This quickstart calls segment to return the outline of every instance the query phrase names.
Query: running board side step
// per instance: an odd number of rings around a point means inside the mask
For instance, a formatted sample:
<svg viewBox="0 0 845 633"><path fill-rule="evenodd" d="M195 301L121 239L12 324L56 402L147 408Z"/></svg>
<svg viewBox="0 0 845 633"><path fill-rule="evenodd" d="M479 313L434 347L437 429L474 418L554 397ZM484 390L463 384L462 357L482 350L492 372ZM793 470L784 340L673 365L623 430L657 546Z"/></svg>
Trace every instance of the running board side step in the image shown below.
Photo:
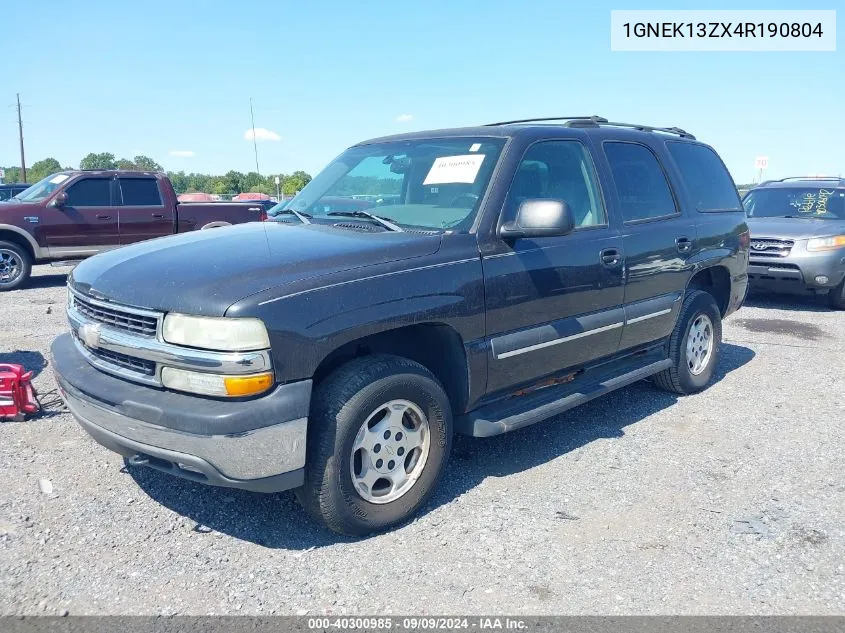
<svg viewBox="0 0 845 633"><path fill-rule="evenodd" d="M455 428L458 433L478 437L492 437L548 419L612 391L632 384L671 367L673 361L665 358L632 369L626 373L593 381L584 375L584 380L554 388L562 394L560 398L534 406L535 399L525 395L525 405L517 410L501 403L480 408L455 419ZM503 412L505 417L498 418L493 415L496 410Z"/></svg>
<svg viewBox="0 0 845 633"><path fill-rule="evenodd" d="M83 261L82 259L76 259L74 260L67 260L49 262L52 267L74 267Z"/></svg>

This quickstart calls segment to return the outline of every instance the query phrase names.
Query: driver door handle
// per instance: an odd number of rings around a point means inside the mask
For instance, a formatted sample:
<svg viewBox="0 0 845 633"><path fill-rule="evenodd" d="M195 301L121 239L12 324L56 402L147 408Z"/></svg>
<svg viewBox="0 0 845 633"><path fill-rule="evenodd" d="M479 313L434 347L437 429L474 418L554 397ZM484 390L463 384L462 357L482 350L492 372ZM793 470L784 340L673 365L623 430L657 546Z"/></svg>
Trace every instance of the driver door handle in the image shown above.
<svg viewBox="0 0 845 633"><path fill-rule="evenodd" d="M97 214L96 217L97 219L106 220L110 220L112 216L111 215L101 214Z"/></svg>

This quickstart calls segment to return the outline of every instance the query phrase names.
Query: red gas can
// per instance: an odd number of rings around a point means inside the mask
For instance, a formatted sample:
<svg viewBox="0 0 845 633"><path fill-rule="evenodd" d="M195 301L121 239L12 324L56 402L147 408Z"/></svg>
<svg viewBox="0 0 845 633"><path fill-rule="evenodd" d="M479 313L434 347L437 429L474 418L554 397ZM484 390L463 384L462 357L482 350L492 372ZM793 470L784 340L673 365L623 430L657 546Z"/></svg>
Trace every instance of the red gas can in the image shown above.
<svg viewBox="0 0 845 633"><path fill-rule="evenodd" d="M7 364L0 364L0 420L24 421L26 414L36 414L40 408L36 397L36 393L31 383L33 371L27 372L21 365Z"/></svg>

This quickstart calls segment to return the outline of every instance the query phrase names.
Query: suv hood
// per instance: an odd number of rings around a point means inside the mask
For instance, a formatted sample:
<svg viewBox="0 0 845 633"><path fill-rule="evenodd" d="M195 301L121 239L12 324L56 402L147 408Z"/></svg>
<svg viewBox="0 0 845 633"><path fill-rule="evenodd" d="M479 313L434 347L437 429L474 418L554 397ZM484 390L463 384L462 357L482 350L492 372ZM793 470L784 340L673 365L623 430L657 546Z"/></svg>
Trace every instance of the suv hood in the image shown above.
<svg viewBox="0 0 845 633"><path fill-rule="evenodd" d="M756 237L784 238L796 240L845 233L845 221L829 219L825 220L798 218L748 218L747 221L752 239Z"/></svg>
<svg viewBox="0 0 845 633"><path fill-rule="evenodd" d="M14 211L31 210L33 206L39 203L34 203L22 202L15 200L4 200L0 202L0 219L6 214Z"/></svg>
<svg viewBox="0 0 845 633"><path fill-rule="evenodd" d="M207 316L222 316L231 305L239 300L266 289L336 272L429 255L437 251L440 245L440 235L380 232L366 233L317 225L290 225L274 222L255 222L231 227L204 230L146 241L97 255L84 261L73 270L69 282L75 289L95 297L135 307Z"/></svg>

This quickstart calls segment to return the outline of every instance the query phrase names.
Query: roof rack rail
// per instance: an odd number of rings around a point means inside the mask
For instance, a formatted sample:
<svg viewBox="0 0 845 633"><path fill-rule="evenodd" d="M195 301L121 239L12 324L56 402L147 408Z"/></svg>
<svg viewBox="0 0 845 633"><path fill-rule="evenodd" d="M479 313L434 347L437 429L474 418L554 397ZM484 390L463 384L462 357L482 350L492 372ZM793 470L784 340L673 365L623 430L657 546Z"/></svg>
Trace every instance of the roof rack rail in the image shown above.
<svg viewBox="0 0 845 633"><path fill-rule="evenodd" d="M782 182L798 180L813 180L830 181L845 180L840 176L798 176L794 177L787 177L777 180L777 182Z"/></svg>
<svg viewBox="0 0 845 633"><path fill-rule="evenodd" d="M639 124L605 121L598 122L601 125L634 129L641 131L652 132L658 132L676 135L687 139L695 140L695 136L688 132L678 127L657 127ZM593 125L589 120L574 120L565 124L569 127L585 127Z"/></svg>
<svg viewBox="0 0 845 633"><path fill-rule="evenodd" d="M658 132L676 135L688 139L695 140L695 136L688 132L678 127L656 127L638 124L634 124L617 122L612 122L603 117L594 115L586 117L556 117L536 118L507 121L488 124L484 126L497 126L513 124L538 122L553 121L564 121L563 126L577 128L607 126L628 128L650 132Z"/></svg>
<svg viewBox="0 0 845 633"><path fill-rule="evenodd" d="M513 124L538 122L553 121L561 121L578 120L591 121L595 124L606 123L608 119L595 115L590 116L580 116L558 117L531 118L527 119L505 121L486 124L483 126L489 127Z"/></svg>

